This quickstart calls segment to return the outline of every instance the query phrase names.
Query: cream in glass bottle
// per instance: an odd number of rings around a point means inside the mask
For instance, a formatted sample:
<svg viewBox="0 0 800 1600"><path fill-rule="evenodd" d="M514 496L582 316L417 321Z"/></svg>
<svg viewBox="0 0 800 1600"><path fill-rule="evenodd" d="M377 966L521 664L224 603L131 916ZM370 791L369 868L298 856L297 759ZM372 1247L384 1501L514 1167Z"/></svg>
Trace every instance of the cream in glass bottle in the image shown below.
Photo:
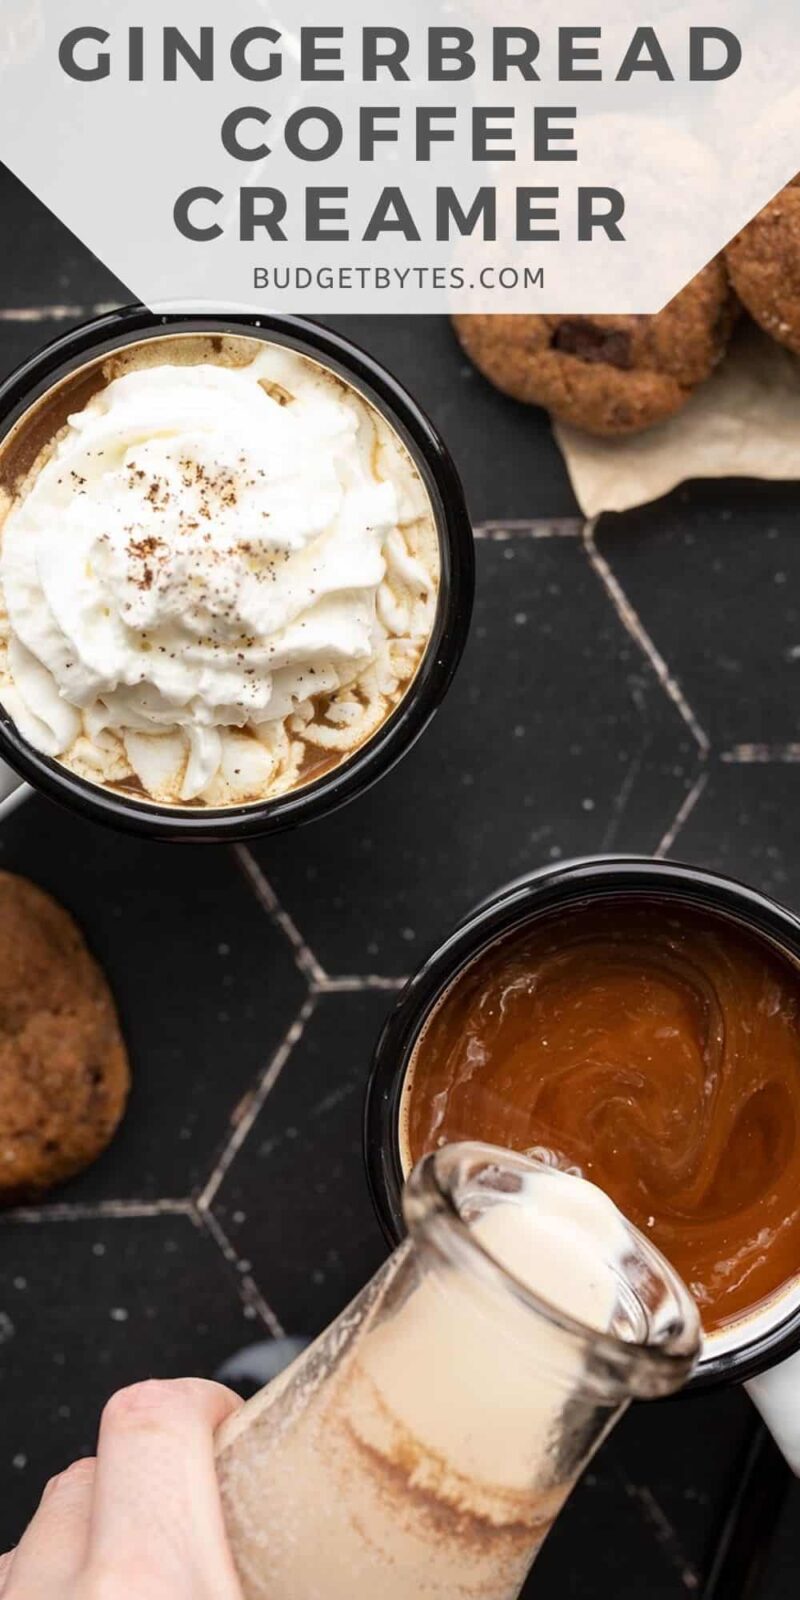
<svg viewBox="0 0 800 1600"><path fill-rule="evenodd" d="M585 1464L633 1398L667 1395L688 1377L699 1348L699 1322L693 1302L673 1270L600 1191L578 1178L490 1146L474 1144L447 1147L422 1161L407 1181L403 1207L410 1235L361 1294L306 1354L226 1425L218 1441L218 1469L229 1536L246 1600L351 1600L353 1593L378 1594L385 1600L511 1600L517 1596L544 1538Z"/></svg>

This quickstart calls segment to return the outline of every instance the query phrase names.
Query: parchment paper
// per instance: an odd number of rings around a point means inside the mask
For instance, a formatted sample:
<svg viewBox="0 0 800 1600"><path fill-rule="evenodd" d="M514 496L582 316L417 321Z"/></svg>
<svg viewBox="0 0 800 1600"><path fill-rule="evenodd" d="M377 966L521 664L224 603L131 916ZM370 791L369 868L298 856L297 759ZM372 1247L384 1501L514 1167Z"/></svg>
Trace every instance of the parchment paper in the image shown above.
<svg viewBox="0 0 800 1600"><path fill-rule="evenodd" d="M575 494L584 513L591 518L603 511L623 511L655 500L683 481L693 478L748 477L767 479L800 479L800 361L748 321L738 327L729 353L713 377L697 391L681 414L644 433L624 440L600 440L565 425L554 424L555 435L564 456Z"/></svg>

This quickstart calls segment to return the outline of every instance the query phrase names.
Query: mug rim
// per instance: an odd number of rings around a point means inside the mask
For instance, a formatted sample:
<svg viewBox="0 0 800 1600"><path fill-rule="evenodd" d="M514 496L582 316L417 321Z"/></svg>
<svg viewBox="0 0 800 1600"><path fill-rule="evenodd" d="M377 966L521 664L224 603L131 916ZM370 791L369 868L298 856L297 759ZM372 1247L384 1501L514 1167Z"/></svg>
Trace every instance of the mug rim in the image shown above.
<svg viewBox="0 0 800 1600"><path fill-rule="evenodd" d="M597 855L546 865L500 888L468 913L410 978L386 1020L376 1044L367 1087L363 1121L364 1156L370 1196L386 1240L395 1248L404 1234L401 1199L404 1177L400 1152L400 1109L411 1055L425 1023L445 991L476 956L502 936L553 909L588 899L625 894L671 898L722 914L768 940L800 963L800 918L771 897L732 877L690 864L637 855ZM800 1349L800 1302L765 1330L748 1338L744 1323L742 1344L702 1357L687 1386L689 1392L701 1392L731 1382L747 1382Z"/></svg>
<svg viewBox="0 0 800 1600"><path fill-rule="evenodd" d="M84 816L123 831L160 840L224 842L276 833L327 814L366 790L392 768L424 731L450 686L467 640L474 596L474 540L462 485L450 453L431 420L396 378L350 340L310 320L280 313L155 311L133 304L98 316L58 336L15 368L0 386L0 444L23 414L56 384L88 362L145 340L188 334L232 334L284 345L328 369L363 396L393 427L409 451L431 501L438 537L440 564L439 594L433 628L414 677L397 705L374 735L338 766L304 786L273 798L229 807L194 809L136 800L81 778L61 763L33 749L0 703L0 757L36 790Z"/></svg>

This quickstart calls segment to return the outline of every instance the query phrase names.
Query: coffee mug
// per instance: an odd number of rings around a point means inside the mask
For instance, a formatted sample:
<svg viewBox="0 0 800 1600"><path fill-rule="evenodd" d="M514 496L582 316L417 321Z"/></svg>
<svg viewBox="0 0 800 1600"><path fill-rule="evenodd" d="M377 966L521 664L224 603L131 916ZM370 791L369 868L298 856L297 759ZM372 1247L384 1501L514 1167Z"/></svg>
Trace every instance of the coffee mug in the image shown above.
<svg viewBox="0 0 800 1600"><path fill-rule="evenodd" d="M800 918L765 895L737 881L700 868L643 857L612 856L577 859L539 870L504 887L472 912L422 966L404 990L385 1025L376 1048L365 1108L365 1154L370 1191L384 1232L393 1246L403 1232L400 1198L404 1176L400 1140L400 1110L406 1076L417 1041L436 1004L456 977L475 957L505 935L547 913L573 905L620 897L657 898L714 912L763 941L800 969ZM765 1304L708 1337L688 1389L696 1391L743 1382L792 1469L800 1476L800 1260L795 1281Z"/></svg>
<svg viewBox="0 0 800 1600"><path fill-rule="evenodd" d="M4 762L0 760L0 823L16 810L21 803L32 797L34 791L28 783L21 779L18 773Z"/></svg>
<svg viewBox="0 0 800 1600"><path fill-rule="evenodd" d="M365 743L324 774L295 789L263 801L217 808L182 808L132 798L79 777L65 765L40 753L23 736L0 706L0 820L28 796L28 784L87 817L130 832L165 840L225 841L279 831L328 813L369 787L396 763L425 729L451 683L468 634L474 591L474 551L471 527L458 474L440 436L414 400L380 365L343 337L303 319L283 315L170 313L159 316L138 305L95 319L57 338L16 370L0 386L0 443L33 403L90 362L148 340L182 335L241 336L287 347L334 374L362 396L388 422L405 445L429 496L438 533L440 568L438 603L431 636L412 682L393 711Z"/></svg>

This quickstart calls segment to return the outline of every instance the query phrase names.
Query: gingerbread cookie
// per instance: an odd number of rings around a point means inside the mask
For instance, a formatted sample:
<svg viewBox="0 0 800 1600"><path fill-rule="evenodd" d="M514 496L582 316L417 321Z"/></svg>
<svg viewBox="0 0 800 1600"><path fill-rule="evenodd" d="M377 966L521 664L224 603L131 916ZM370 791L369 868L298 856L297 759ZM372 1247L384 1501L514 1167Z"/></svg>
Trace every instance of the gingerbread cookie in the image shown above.
<svg viewBox="0 0 800 1600"><path fill-rule="evenodd" d="M89 1165L108 1144L122 1117L129 1088L128 1059L110 989L71 916L47 894L25 879L0 871L0 1202L7 1203L33 1197Z"/></svg>
<svg viewBox="0 0 800 1600"><path fill-rule="evenodd" d="M770 202L728 245L724 255L730 276L739 298L757 323L775 339L800 355L800 177L797 177Z"/></svg>
<svg viewBox="0 0 800 1600"><path fill-rule="evenodd" d="M660 312L653 315L461 315L453 319L462 346L483 374L505 393L528 403L545 406L556 418L598 435L622 435L644 429L678 412L698 385L708 378L726 351L733 323L735 303L722 262L715 259Z"/></svg>

